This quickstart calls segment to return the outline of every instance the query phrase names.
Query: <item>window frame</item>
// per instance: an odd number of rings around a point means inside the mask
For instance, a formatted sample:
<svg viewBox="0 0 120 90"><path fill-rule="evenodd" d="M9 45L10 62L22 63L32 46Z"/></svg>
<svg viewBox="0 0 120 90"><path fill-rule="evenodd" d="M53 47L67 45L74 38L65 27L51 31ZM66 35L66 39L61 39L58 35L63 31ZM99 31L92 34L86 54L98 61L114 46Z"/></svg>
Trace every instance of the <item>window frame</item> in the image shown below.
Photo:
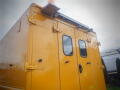
<svg viewBox="0 0 120 90"><path fill-rule="evenodd" d="M73 41L71 36L67 35L62 35L62 46L63 52L65 56L73 56L73 50L74 52L73 47ZM66 36L70 38L72 47L72 54L69 54L69 55L65 53L64 48L64 41L63 43L64 39L63 41L64 36Z"/></svg>
<svg viewBox="0 0 120 90"><path fill-rule="evenodd" d="M85 40L78 39L80 40L78 40L79 50L79 55L83 58L87 58L88 54L87 48L87 44ZM81 53L81 48L79 44L80 41L83 41L85 44L86 56L83 56Z"/></svg>

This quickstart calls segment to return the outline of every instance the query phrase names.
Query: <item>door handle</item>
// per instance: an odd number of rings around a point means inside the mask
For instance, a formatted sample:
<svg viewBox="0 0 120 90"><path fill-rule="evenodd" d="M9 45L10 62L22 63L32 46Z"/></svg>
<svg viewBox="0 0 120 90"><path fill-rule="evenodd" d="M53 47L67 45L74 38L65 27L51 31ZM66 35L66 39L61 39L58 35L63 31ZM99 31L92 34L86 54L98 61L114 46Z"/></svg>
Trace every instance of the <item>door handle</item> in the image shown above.
<svg viewBox="0 0 120 90"><path fill-rule="evenodd" d="M65 61L65 63L69 63L71 61L66 60L68 61Z"/></svg>
<svg viewBox="0 0 120 90"><path fill-rule="evenodd" d="M83 68L81 64L79 64L79 72L82 73L83 72Z"/></svg>
<svg viewBox="0 0 120 90"><path fill-rule="evenodd" d="M28 66L27 65L26 70L36 70L38 68L34 66Z"/></svg>
<svg viewBox="0 0 120 90"><path fill-rule="evenodd" d="M91 62L87 62L86 64L91 64Z"/></svg>

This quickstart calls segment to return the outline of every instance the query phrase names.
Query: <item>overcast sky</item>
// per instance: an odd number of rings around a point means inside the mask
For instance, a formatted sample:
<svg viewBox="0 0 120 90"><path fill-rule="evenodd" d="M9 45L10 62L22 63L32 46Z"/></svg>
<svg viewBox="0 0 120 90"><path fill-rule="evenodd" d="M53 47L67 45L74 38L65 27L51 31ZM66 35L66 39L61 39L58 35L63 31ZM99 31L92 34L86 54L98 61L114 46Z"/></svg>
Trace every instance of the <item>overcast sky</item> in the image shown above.
<svg viewBox="0 0 120 90"><path fill-rule="evenodd" d="M61 8L60 12L61 12L73 18L78 21L83 23L94 29L95 32L97 32L98 38L98 39L101 43L101 51L108 49L120 48L120 11L120 0L56 0L55 4ZM39 5L44 6L47 4L47 0L0 0L0 39L4 36L7 31L12 27L19 18L29 6L32 3L36 3Z"/></svg>

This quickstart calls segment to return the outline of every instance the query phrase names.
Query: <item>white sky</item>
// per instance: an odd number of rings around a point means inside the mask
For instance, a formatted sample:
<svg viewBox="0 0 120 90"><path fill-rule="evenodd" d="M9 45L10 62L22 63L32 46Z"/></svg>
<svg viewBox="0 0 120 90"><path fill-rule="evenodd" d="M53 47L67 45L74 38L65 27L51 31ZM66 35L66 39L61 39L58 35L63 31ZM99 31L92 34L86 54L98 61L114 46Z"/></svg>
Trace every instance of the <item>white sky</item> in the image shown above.
<svg viewBox="0 0 120 90"><path fill-rule="evenodd" d="M85 24L94 29L95 32L97 32L98 38L98 39L101 43L101 50L111 49L120 47L120 10L120 0L56 0L55 4L61 8L60 12L61 12L65 14L70 17L74 18L76 20ZM47 0L0 0L0 39L4 36L7 31L12 27L19 18L29 6L32 3L36 3L43 6L47 4Z"/></svg>

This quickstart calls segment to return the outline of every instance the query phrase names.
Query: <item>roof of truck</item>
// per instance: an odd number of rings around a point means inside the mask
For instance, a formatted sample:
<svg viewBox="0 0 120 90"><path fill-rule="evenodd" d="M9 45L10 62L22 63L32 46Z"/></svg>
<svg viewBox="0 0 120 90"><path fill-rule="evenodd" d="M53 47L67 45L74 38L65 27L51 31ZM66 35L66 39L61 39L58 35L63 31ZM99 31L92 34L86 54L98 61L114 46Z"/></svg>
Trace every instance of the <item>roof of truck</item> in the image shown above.
<svg viewBox="0 0 120 90"><path fill-rule="evenodd" d="M73 19L68 16L65 15L59 12L58 12L60 8L59 8L53 4L47 4L46 6L42 8L42 13L45 14L50 17L54 18L58 18L63 21L71 24L76 26L76 27L80 28L89 32L93 32L93 29L88 27L88 26L85 25L81 23L80 22Z"/></svg>

